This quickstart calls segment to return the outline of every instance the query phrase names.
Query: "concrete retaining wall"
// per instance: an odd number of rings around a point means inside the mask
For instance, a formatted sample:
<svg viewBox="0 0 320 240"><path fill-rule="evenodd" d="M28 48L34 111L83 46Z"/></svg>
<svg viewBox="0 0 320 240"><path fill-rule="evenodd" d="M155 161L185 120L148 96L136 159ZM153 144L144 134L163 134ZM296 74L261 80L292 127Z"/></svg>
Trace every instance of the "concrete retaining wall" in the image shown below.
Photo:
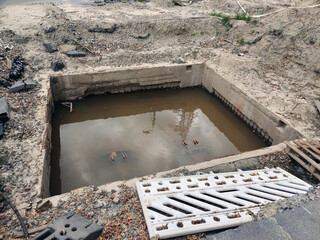
<svg viewBox="0 0 320 240"><path fill-rule="evenodd" d="M204 75L202 81L202 85L210 92L220 95L223 102L226 100L231 106L233 112L240 112L239 116L252 128L268 139L270 135L272 145L277 144L286 140L293 140L303 136L302 134L296 130L288 123L283 119L272 112L254 100L249 97L237 87L215 71L213 67L207 64L204 71Z"/></svg>
<svg viewBox="0 0 320 240"><path fill-rule="evenodd" d="M204 64L181 64L177 65L144 67L138 68L120 68L116 70L107 71L81 74L61 75L51 76L51 87L55 101L75 100L90 95L100 95L106 93L128 92L132 91L148 89L174 87L188 87L201 85L201 81L204 70Z"/></svg>

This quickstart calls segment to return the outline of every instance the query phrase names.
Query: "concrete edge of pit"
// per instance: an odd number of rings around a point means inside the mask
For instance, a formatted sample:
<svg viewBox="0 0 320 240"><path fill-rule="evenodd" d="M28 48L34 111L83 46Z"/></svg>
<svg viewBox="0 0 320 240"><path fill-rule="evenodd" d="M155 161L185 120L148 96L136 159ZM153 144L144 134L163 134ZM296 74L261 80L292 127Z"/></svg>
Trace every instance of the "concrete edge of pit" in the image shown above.
<svg viewBox="0 0 320 240"><path fill-rule="evenodd" d="M239 154L226 157L214 159L209 161L198 163L197 164L184 166L167 171L159 172L155 174L131 179L122 181L118 181L101 185L97 187L99 191L104 191L119 190L119 185L124 184L130 187L135 187L136 182L145 179L151 179L160 178L167 174L173 173L180 170L186 170L190 172L199 171L222 164L231 163L247 159L261 156L285 150L287 145L284 142L279 144L268 147L248 152L244 152ZM53 206L57 206L60 200L67 200L70 196L75 195L84 191L89 188L91 188L94 186L88 186L79 188L63 194L57 195L43 199L42 202L49 200L52 202Z"/></svg>

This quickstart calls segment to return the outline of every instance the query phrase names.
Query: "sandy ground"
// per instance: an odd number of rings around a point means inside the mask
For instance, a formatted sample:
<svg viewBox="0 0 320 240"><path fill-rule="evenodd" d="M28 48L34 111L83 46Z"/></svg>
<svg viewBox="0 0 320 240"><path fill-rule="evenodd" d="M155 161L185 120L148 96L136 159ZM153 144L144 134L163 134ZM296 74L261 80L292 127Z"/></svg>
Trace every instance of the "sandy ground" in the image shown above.
<svg viewBox="0 0 320 240"><path fill-rule="evenodd" d="M171 0L152 0L146 3L132 2L109 4L100 7L94 6L85 8L71 5L33 4L0 8L0 55L6 56L5 60L0 60L0 78L7 78L13 57L20 54L25 58L27 64L23 79L32 79L37 82L37 87L31 91L10 94L7 88L0 86L0 96L7 96L11 112L11 120L5 124L5 136L0 142L0 155L1 189L16 205L26 209L30 209L31 203L39 203L39 179L42 169L38 163L44 156L42 145L43 132L45 128L45 114L48 86L48 76L54 73L50 68L51 61L62 60L67 66L63 72L89 72L100 67L109 67L132 66L148 64L171 63L179 58L187 62L198 61L209 61L216 65L217 70L253 98L288 121L310 140L320 140L320 119L313 101L320 98L320 8L300 9L290 9L258 19L249 23L239 20L231 20L233 26L228 32L219 17L208 15L213 10L227 14L233 14L241 11L236 1L231 0L203 1L196 1L191 5L183 7L175 5ZM267 13L283 7L296 7L319 4L320 1L269 1L256 0L252 1L241 1L245 9L252 15ZM0 234L10 236L14 230L20 230L20 225L6 206L0 214L1 228ZM71 47L87 53L86 58L68 58L63 51ZM59 51L50 54L44 51L43 43L58 45ZM111 29L115 23L117 29L112 33L102 33L98 29ZM36 218L30 218L29 227L45 224L32 221ZM13 47L11 51L5 52L4 47L7 43L12 43ZM33 210L25 210L29 217ZM65 212L69 209L62 204ZM12 216L12 220L7 220L8 216ZM45 223L51 221L49 216Z"/></svg>

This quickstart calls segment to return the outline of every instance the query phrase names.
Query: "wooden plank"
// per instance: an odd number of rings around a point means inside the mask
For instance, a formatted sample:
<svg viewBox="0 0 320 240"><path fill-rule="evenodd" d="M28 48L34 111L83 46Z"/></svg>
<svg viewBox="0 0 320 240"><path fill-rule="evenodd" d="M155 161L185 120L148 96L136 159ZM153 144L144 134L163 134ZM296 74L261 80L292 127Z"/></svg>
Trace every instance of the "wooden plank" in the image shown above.
<svg viewBox="0 0 320 240"><path fill-rule="evenodd" d="M314 102L319 113L320 113L320 101L316 100L314 100Z"/></svg>
<svg viewBox="0 0 320 240"><path fill-rule="evenodd" d="M295 144L299 145L298 146L302 148L310 154L319 161L320 161L320 156L316 154L309 150L309 149L299 142Z"/></svg>
<svg viewBox="0 0 320 240"><path fill-rule="evenodd" d="M312 165L318 169L319 171L320 169L320 165L318 164L312 159L296 147L291 143L290 142L286 142L287 144L291 149L302 157Z"/></svg>
<svg viewBox="0 0 320 240"><path fill-rule="evenodd" d="M308 143L309 142L305 142L306 145L311 149L318 154L320 154L320 150L319 150L314 146L313 145Z"/></svg>
<svg viewBox="0 0 320 240"><path fill-rule="evenodd" d="M320 180L320 174L314 172L314 168L313 167L313 171L310 166L309 166L298 157L292 153L288 152L287 154L300 164L300 165L306 169L314 176L319 180Z"/></svg>

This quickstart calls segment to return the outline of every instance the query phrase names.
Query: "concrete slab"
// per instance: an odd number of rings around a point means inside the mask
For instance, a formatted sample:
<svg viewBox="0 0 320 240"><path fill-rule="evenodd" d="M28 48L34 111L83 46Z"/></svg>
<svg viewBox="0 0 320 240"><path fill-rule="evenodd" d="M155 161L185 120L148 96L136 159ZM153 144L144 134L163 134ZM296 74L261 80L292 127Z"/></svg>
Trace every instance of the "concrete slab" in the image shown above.
<svg viewBox="0 0 320 240"><path fill-rule="evenodd" d="M7 99L5 97L1 97L3 98L0 98L0 121L4 122L10 119L10 116L8 106Z"/></svg>
<svg viewBox="0 0 320 240"><path fill-rule="evenodd" d="M291 240L290 236L281 228L273 218L267 218L269 219L264 219L243 225L235 229L229 230L213 235L214 240L255 240L259 239L278 240Z"/></svg>
<svg viewBox="0 0 320 240"><path fill-rule="evenodd" d="M32 80L26 80L25 82L24 80L25 86L25 88L28 89L32 89L36 87L36 82Z"/></svg>
<svg viewBox="0 0 320 240"><path fill-rule="evenodd" d="M21 80L18 81L13 85L9 88L10 93L15 93L21 91L25 89L25 83Z"/></svg>
<svg viewBox="0 0 320 240"><path fill-rule="evenodd" d="M292 239L297 240L312 240L319 239L320 233L320 225L319 210L319 206L315 206L316 203L311 203L305 206L311 209L318 209L314 213L304 209L304 207L298 207L291 210L285 211L274 216L274 217L278 223L283 229L285 231L290 235ZM319 201L316 202L319 204Z"/></svg>

